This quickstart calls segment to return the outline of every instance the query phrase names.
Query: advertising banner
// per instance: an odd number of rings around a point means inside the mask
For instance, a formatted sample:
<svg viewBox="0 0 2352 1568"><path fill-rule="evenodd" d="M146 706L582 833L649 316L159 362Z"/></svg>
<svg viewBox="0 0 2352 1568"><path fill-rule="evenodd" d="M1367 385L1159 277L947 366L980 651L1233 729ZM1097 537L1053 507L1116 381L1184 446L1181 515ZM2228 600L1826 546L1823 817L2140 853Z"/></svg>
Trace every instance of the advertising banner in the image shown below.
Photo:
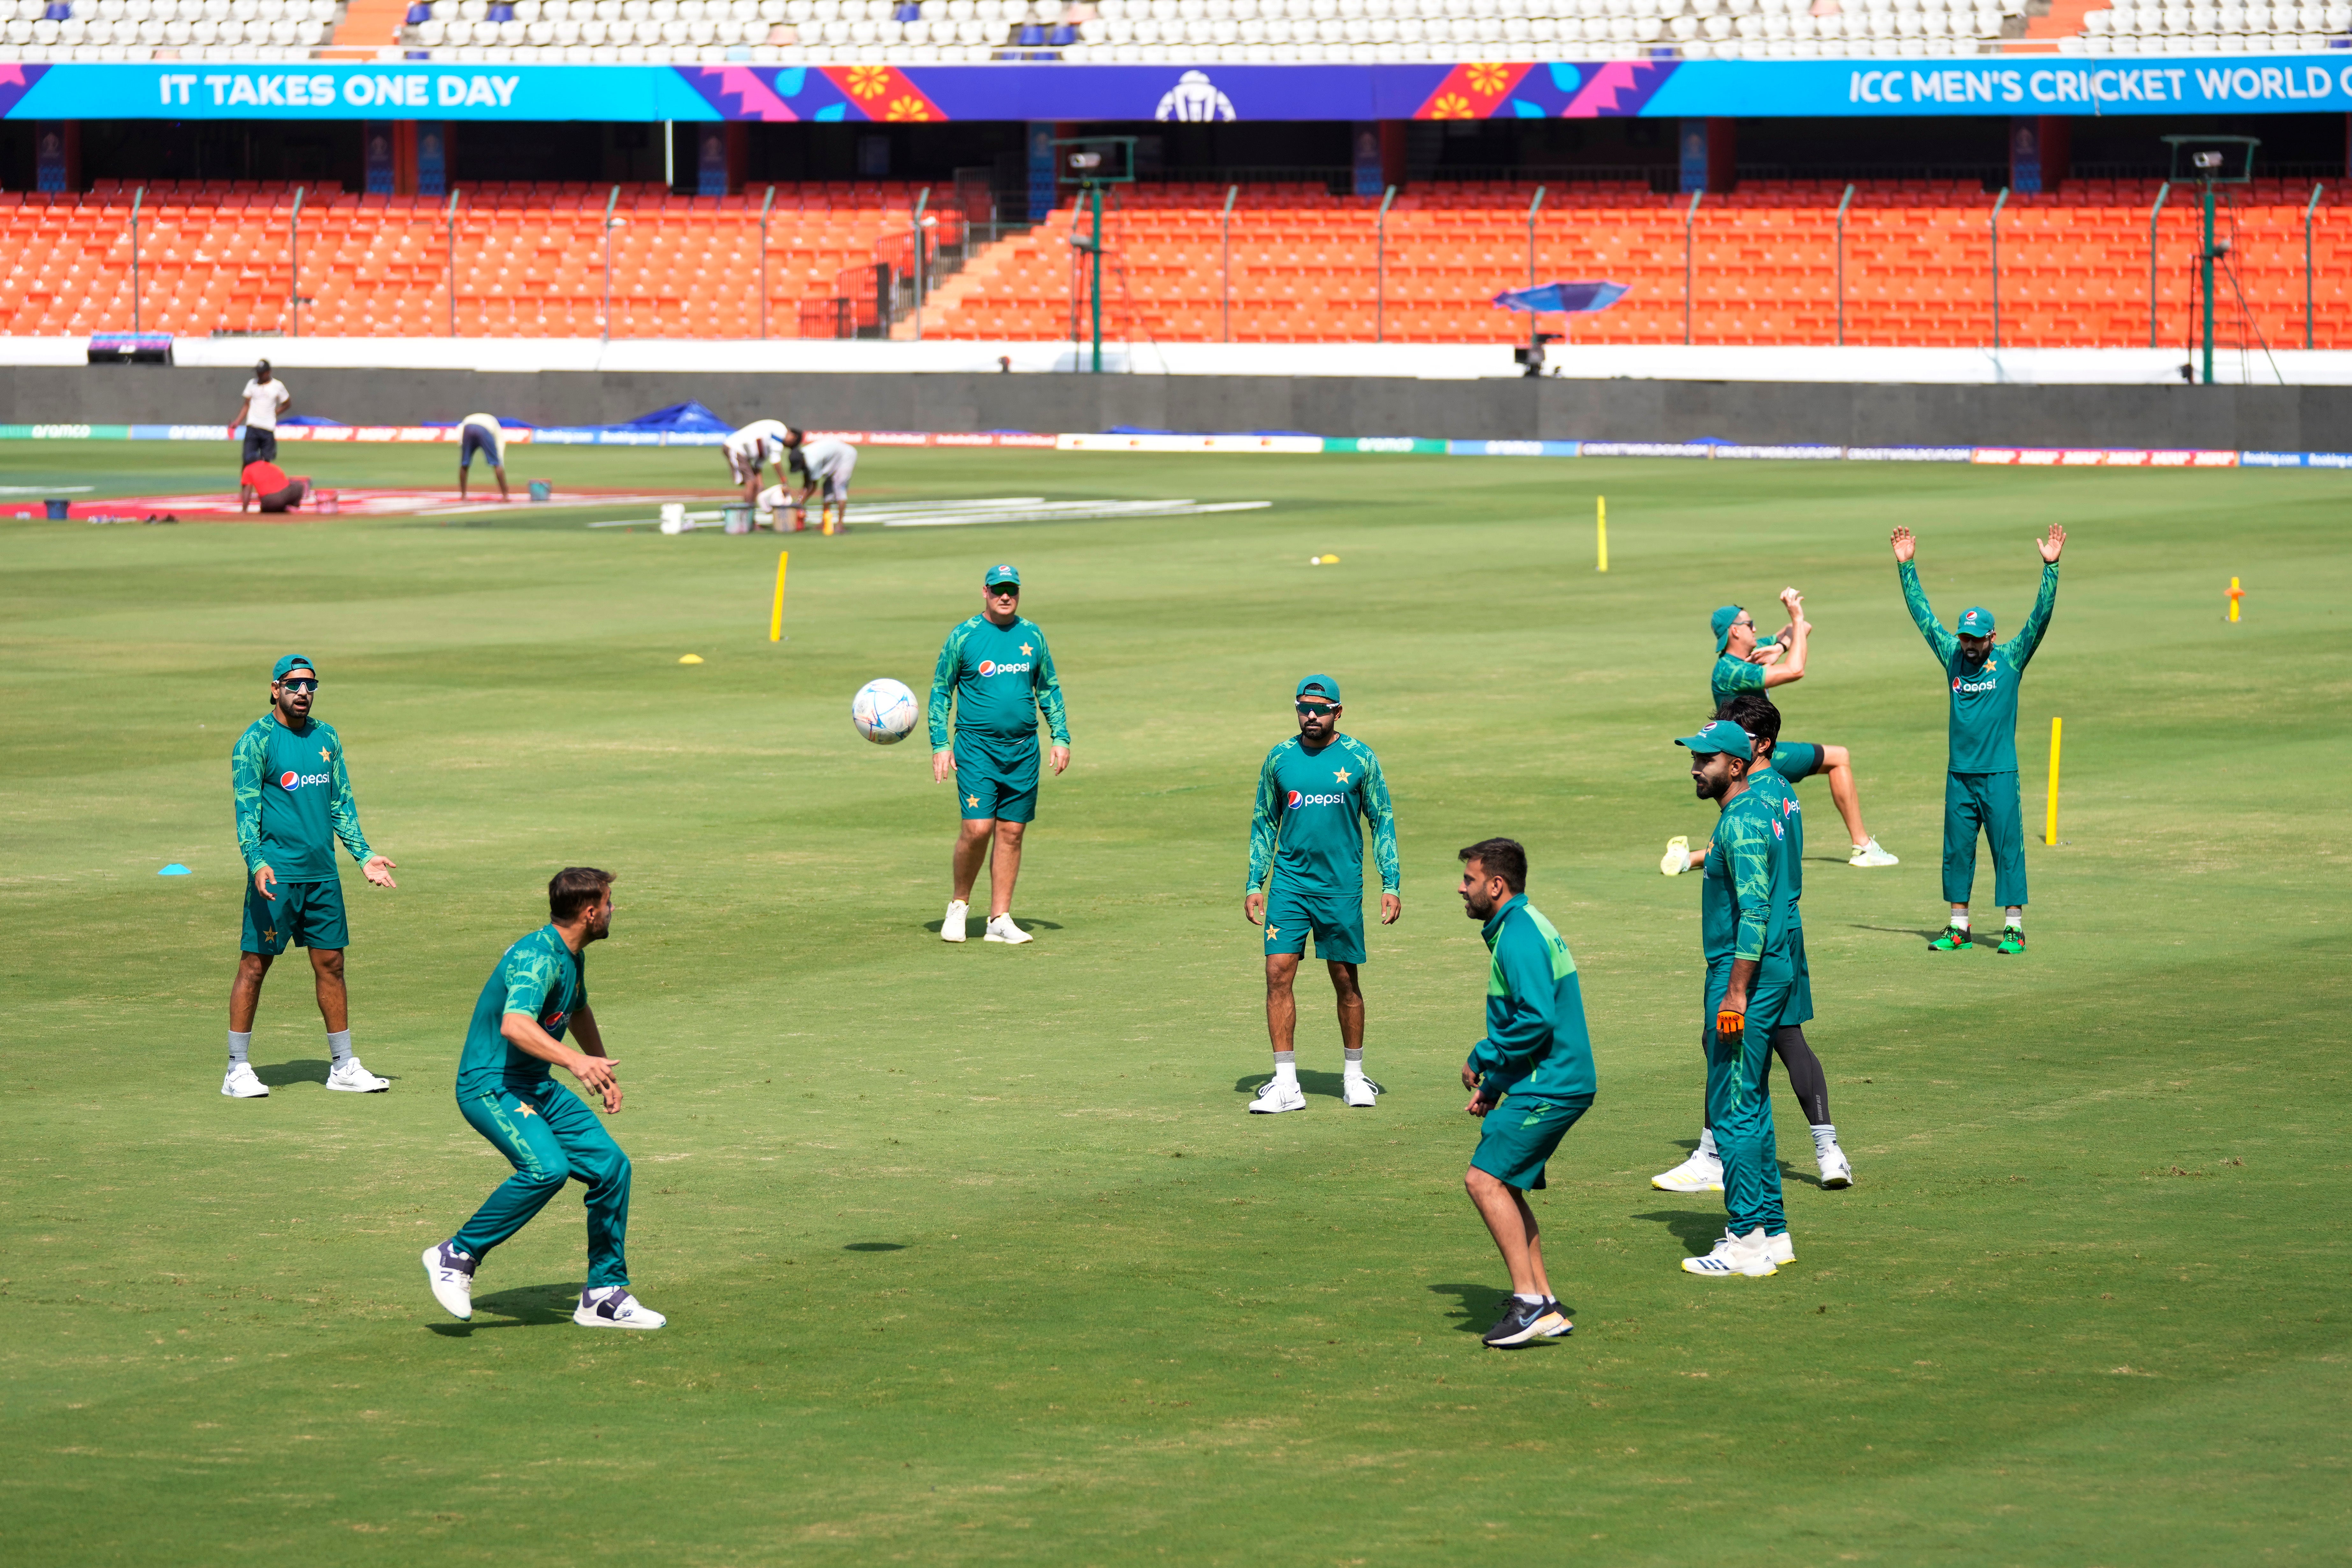
<svg viewBox="0 0 2352 1568"><path fill-rule="evenodd" d="M854 121L1346 121L1495 119L2120 115L2352 111L2352 58L2342 54L2193 57L1973 56L1948 60L1638 61L1387 65L1087 64L722 66L198 63L0 65L0 116L29 120L206 119Z"/></svg>

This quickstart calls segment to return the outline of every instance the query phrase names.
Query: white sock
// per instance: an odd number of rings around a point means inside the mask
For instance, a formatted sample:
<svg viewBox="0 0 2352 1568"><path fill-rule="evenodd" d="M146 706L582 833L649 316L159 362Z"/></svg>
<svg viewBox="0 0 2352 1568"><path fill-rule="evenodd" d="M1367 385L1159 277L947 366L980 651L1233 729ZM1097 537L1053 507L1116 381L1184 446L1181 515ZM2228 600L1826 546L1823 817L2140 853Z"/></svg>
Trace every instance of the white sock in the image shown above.
<svg viewBox="0 0 2352 1568"><path fill-rule="evenodd" d="M1720 1156L1717 1145L1714 1133L1711 1128L1704 1128L1696 1153L1705 1159L1719 1161Z"/></svg>
<svg viewBox="0 0 2352 1568"><path fill-rule="evenodd" d="M1276 1082L1296 1088L1297 1079L1295 1051L1278 1051L1274 1054Z"/></svg>
<svg viewBox="0 0 2352 1568"><path fill-rule="evenodd" d="M1832 1123L1811 1124L1811 1131L1818 1152L1837 1144L1836 1129Z"/></svg>
<svg viewBox="0 0 2352 1568"><path fill-rule="evenodd" d="M229 1059L232 1064L247 1063L251 1031L239 1032L232 1030L227 1032L227 1042Z"/></svg>
<svg viewBox="0 0 2352 1568"><path fill-rule="evenodd" d="M1547 1298L1538 1294L1514 1292L1514 1300L1529 1305L1541 1305Z"/></svg>
<svg viewBox="0 0 2352 1568"><path fill-rule="evenodd" d="M347 1029L330 1033L326 1037L334 1067L339 1067L351 1060L353 1054L351 1040L351 1032Z"/></svg>
<svg viewBox="0 0 2352 1568"><path fill-rule="evenodd" d="M2021 929L2022 908L2011 908L2006 911L2004 923L2007 928Z"/></svg>
<svg viewBox="0 0 2352 1568"><path fill-rule="evenodd" d="M1967 910L1954 910L1949 918L1949 925L1964 931L1970 929L1970 921Z"/></svg>
<svg viewBox="0 0 2352 1568"><path fill-rule="evenodd" d="M1345 1060L1343 1077L1352 1079L1363 1077L1362 1058L1363 1053L1361 1047L1343 1050Z"/></svg>
<svg viewBox="0 0 2352 1568"><path fill-rule="evenodd" d="M951 899L950 903L950 908L969 909L968 901L961 899Z"/></svg>

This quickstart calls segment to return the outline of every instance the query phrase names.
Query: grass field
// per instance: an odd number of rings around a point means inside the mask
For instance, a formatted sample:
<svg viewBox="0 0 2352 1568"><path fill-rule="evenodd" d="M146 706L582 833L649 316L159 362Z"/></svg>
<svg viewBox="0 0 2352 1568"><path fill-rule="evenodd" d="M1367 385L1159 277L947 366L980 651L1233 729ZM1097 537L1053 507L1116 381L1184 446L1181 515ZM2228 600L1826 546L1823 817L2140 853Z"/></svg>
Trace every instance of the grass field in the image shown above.
<svg viewBox="0 0 2352 1568"><path fill-rule="evenodd" d="M583 529L583 512L520 509L485 527L391 521L136 528L1 521L0 891L9 941L0 1214L0 1554L12 1563L2183 1563L2344 1562L2352 1519L2342 828L2351 479L2326 473L2155 473L1397 458L1178 458L873 450L861 497L1174 496L1277 503L1210 519L795 537L785 643L765 640L776 541ZM1675 1267L1722 1228L1720 1202L1651 1191L1697 1131L1696 886L1655 874L1664 839L1709 828L1670 741L1704 714L1709 608L1806 590L1817 671L1786 699L1787 735L1854 749L1871 827L1904 865L1851 871L1817 783L1806 902L1822 1052L1858 1184L1826 1194L1784 1098L1783 1153L1800 1265L1768 1281L1696 1281ZM623 874L591 994L627 1082L635 1288L672 1325L644 1338L572 1328L583 1239L576 1188L482 1268L472 1325L439 1313L415 1263L506 1172L450 1102L464 1019L502 946L543 920L547 875L579 861ZM1349 728L1381 754L1400 816L1406 911L1365 967L1377 1110L1343 1111L1327 992L1302 975L1303 1115L1244 1115L1266 1064L1258 939L1239 914L1251 787L1301 672L1345 681ZM1579 955L1601 1085L1538 1201L1573 1339L1506 1355L1479 1347L1506 1278L1458 1184L1475 1137L1454 1073L1479 1029L1485 953L1453 895L1458 846L1499 832L1528 843L1534 895ZM270 1100L216 1095L240 889L225 759L287 649L317 658L371 839L401 863L395 892L347 877L355 1042L390 1094L332 1096L301 960L273 973L252 1047ZM1019 563L1067 689L1076 762L1046 789L1015 910L1039 939L1022 950L936 942L954 812L921 747L865 744L845 711L860 682L889 674L922 689L941 638L994 560ZM2037 827L2050 716L2068 721L2062 845L2032 847L2029 955L1933 954L1946 703L1901 605L1885 535L1910 524L1937 609L2023 617L2049 521L2072 531L2053 628L2025 684L2020 749ZM0 450L5 482L135 494L219 482L222 453L49 442ZM711 488L715 454L567 451L518 458L519 480ZM322 483L443 483L446 455L376 448L313 461ZM1610 499L1612 572L1591 571L1593 493ZM2250 589L2243 625L2220 619L2231 574Z"/></svg>

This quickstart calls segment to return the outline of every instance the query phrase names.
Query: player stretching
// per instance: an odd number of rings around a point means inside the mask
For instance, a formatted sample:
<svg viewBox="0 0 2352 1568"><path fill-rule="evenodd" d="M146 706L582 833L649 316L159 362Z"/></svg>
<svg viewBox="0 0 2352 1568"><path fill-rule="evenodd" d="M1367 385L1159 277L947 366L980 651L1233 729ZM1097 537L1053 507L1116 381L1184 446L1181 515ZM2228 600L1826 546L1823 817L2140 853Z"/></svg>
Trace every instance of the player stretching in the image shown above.
<svg viewBox="0 0 2352 1568"><path fill-rule="evenodd" d="M584 981L584 948L610 935L613 874L589 867L561 870L548 885L551 922L509 946L479 995L465 1039L455 1085L460 1113L516 1170L453 1237L425 1249L421 1257L435 1299L457 1319L470 1319L472 1281L482 1258L528 1224L571 1178L584 1184L589 1272L572 1318L582 1327L657 1330L667 1321L631 1295L625 1247L631 1175L630 1160L580 1098L551 1079L549 1065L560 1065L600 1098L606 1115L619 1113L624 1096L589 1004ZM576 1036L583 1050L564 1045L566 1030Z"/></svg>
<svg viewBox="0 0 2352 1568"><path fill-rule="evenodd" d="M310 658L290 654L276 661L270 686L272 711L253 722L232 747L231 773L236 834L247 873L240 961L233 982L228 1036L229 1064L220 1092L232 1098L264 1098L270 1092L249 1066L247 1055L262 984L274 958L290 942L307 949L332 1064L325 1087L343 1092L381 1092L390 1084L364 1068L352 1050L344 964L349 931L332 847L339 838L372 884L394 888L392 859L370 850L360 825L339 737L331 726L310 717L319 679Z"/></svg>
<svg viewBox="0 0 2352 1568"><path fill-rule="evenodd" d="M1703 862L1701 931L1706 967L1702 1031L1707 1059L1706 1110L1722 1157L1728 1229L1708 1255L1683 1259L1684 1270L1704 1277L1769 1277L1795 1258L1786 1227L1767 1074L1771 1032L1798 1010L1809 991L1788 918L1795 901L1787 894L1790 840L1772 799L1748 784L1754 756L1748 736L1736 723L1718 719L1675 742L1691 750L1691 773L1698 798L1717 801L1721 811Z"/></svg>
<svg viewBox="0 0 2352 1568"><path fill-rule="evenodd" d="M1545 1187L1545 1165L1564 1134L1591 1105L1597 1083L1575 962L1555 927L1526 900L1526 852L1513 840L1495 837L1459 851L1465 868L1459 889L1468 918L1479 921L1491 958L1486 987L1486 1032L1461 1069L1463 1084L1473 1092L1467 1113L1483 1119L1482 1133L1464 1182L1511 1272L1513 1301L1483 1341L1496 1349L1568 1333L1574 1327L1548 1286L1537 1221L1524 1193Z"/></svg>
<svg viewBox="0 0 2352 1568"><path fill-rule="evenodd" d="M1950 907L1948 929L1929 945L1948 952L1971 946L1969 910L1979 827L1991 847L1995 868L1995 895L2006 912L1999 953L2021 953L2026 949L2021 921L2028 895L2014 731L2022 674L2045 634L2054 605L2065 529L2053 524L2036 546L2044 563L2036 601L2022 630L2006 644L1993 645L1993 616L1979 606L1965 611L1954 635L1936 620L1915 565L1916 541L1908 528L1895 528L1890 540L1906 606L1950 681L1942 891Z"/></svg>
<svg viewBox="0 0 2352 1568"><path fill-rule="evenodd" d="M1341 1099L1350 1108L1370 1108L1383 1089L1363 1071L1364 1005L1357 968L1366 958L1362 910L1362 834L1358 816L1370 821L1381 885L1381 924L1394 923L1401 914L1399 867L1393 813L1378 759L1362 742L1337 731L1342 710L1337 680L1318 673L1298 683L1295 701L1298 735L1276 744L1263 763L1253 818L1244 913L1253 925L1264 920L1268 1025L1276 1073L1247 1108L1253 1112L1275 1114L1306 1108L1295 1065L1296 977L1310 932L1333 982L1345 1059ZM1271 863L1271 892L1261 891Z"/></svg>
<svg viewBox="0 0 2352 1568"><path fill-rule="evenodd" d="M1801 594L1789 587L1780 595L1791 622L1774 642L1759 645L1753 620L1742 606L1726 605L1712 614L1710 624L1717 640L1718 658L1710 676L1711 700L1717 712L1737 694L1758 693L1803 679L1810 627L1803 616ZM1858 868L1895 866L1900 860L1882 848L1864 827L1849 751L1843 747L1808 742L1790 742L1775 750L1771 766L1791 784L1815 774L1827 774L1832 801L1846 826L1852 846L1848 864ZM1687 868L1686 839L1672 842L1660 868L1671 875Z"/></svg>
<svg viewBox="0 0 2352 1568"><path fill-rule="evenodd" d="M1770 801L1788 836L1790 874L1786 888L1787 915L1800 982L1792 1008L1769 1035L1772 1052L1781 1059L1791 1090L1811 1124L1822 1186L1839 1190L1852 1185L1852 1169L1831 1119L1825 1074L1801 1026L1812 1016L1801 914L1803 818L1795 790L1772 766L1781 716L1769 700L1758 693L1743 693L1722 705L1715 718L1737 723L1748 736L1755 759L1749 786ZM1696 1151L1683 1163L1653 1178L1652 1186L1670 1192L1723 1191L1722 1167L1712 1127L1706 1126Z"/></svg>
<svg viewBox="0 0 2352 1568"><path fill-rule="evenodd" d="M720 447L729 467L730 481L740 489L744 502L757 502L763 470L772 466L778 485L787 482L784 451L786 428L780 421L761 418L729 434Z"/></svg>
<svg viewBox="0 0 2352 1568"><path fill-rule="evenodd" d="M983 856L991 860L992 901L982 940L1016 945L1034 940L1009 914L1027 825L1034 820L1040 776L1037 724L1041 708L1054 742L1049 761L1056 776L1068 766L1070 740L1057 674L1040 627L1018 615L1021 577L1010 564L998 564L984 574L982 611L951 630L939 657L928 705L935 783L955 777L962 824L952 858L952 893L941 926L942 941L965 942L969 901ZM950 697L954 706L953 745L949 737Z"/></svg>

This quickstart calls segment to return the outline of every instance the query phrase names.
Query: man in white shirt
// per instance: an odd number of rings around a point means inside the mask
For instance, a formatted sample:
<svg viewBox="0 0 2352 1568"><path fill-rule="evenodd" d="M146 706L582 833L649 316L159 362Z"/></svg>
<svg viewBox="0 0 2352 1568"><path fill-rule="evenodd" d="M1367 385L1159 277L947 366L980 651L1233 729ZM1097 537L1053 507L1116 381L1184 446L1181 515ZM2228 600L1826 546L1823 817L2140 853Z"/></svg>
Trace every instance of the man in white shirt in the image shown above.
<svg viewBox="0 0 2352 1568"><path fill-rule="evenodd" d="M257 363L253 378L242 388L240 411L230 426L232 434L241 426L245 432L239 470L257 461L274 463L277 454L275 430L279 416L290 409L292 397L285 384L273 379L270 363L265 359Z"/></svg>
<svg viewBox="0 0 2352 1568"><path fill-rule="evenodd" d="M504 435L497 417L485 412L465 416L457 428L461 447L459 457L459 495L461 500L467 499L468 468L478 451L486 457L497 480L502 501L510 500L510 494L503 460Z"/></svg>
<svg viewBox="0 0 2352 1568"><path fill-rule="evenodd" d="M773 466L779 484L787 480L784 467L787 427L775 419L760 419L731 433L721 447L729 465L731 481L740 488L744 501L756 503L763 468Z"/></svg>
<svg viewBox="0 0 2352 1568"><path fill-rule="evenodd" d="M821 502L821 527L824 533L845 532L848 489L857 458L857 448L844 441L823 437L809 442L799 428L788 429L783 444L790 456L791 468L803 481L794 491L790 503L797 512L804 513L805 501L814 493Z"/></svg>

